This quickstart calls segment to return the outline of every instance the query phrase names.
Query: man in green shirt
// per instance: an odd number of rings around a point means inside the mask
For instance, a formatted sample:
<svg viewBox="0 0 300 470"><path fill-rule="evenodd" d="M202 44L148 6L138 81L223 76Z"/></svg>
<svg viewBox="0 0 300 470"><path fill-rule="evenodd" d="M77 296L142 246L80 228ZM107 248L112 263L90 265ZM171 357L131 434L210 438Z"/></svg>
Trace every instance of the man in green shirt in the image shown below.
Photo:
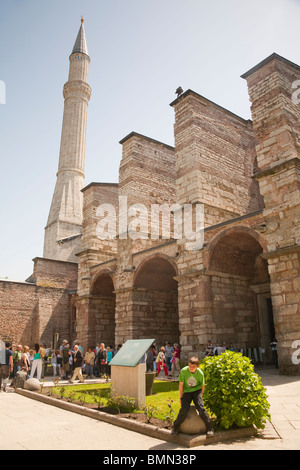
<svg viewBox="0 0 300 470"><path fill-rule="evenodd" d="M189 361L188 366L182 368L179 377L179 392L181 403L181 408L175 421L172 431L172 435L177 435L180 425L185 419L189 410L191 402L193 401L196 408L207 427L207 436L213 436L213 430L209 416L204 407L202 396L205 388L204 374L199 367L199 359L193 356Z"/></svg>
<svg viewBox="0 0 300 470"><path fill-rule="evenodd" d="M18 371L20 371L21 367L22 351L22 345L18 345L15 350L13 354L13 379L15 379Z"/></svg>

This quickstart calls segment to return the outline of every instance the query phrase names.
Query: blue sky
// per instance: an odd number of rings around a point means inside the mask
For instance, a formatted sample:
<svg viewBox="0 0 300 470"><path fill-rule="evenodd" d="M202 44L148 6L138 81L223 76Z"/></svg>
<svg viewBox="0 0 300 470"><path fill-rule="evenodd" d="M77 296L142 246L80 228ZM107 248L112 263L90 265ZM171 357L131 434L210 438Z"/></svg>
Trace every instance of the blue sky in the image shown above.
<svg viewBox="0 0 300 470"><path fill-rule="evenodd" d="M44 232L56 179L63 111L62 88L68 77L69 59L83 15L89 53L91 59L89 81L92 88L92 96L89 104L86 153L85 182L117 182L122 149L119 141L133 130L173 146L174 110L168 105L176 98L175 91L179 84L184 90L191 89L246 119L251 118L250 106L246 84L239 76L274 52L300 65L299 34L300 0L253 0L249 2L238 0L87 0L0 0L0 27L1 57L0 80L6 87L6 104L0 104L0 156L1 160L0 213L0 277L23 281L32 273L34 256L42 256Z"/></svg>

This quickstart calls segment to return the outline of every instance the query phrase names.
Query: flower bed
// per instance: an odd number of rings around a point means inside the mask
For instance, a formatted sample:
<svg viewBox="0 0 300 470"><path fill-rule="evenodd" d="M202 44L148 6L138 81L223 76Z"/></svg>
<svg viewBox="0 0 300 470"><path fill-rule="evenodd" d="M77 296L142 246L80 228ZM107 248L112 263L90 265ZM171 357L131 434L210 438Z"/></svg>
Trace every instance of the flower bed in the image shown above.
<svg viewBox="0 0 300 470"><path fill-rule="evenodd" d="M37 400L49 405L58 407L68 411L77 413L87 417L125 428L132 431L147 435L154 438L174 443L189 448L213 443L229 441L243 438L249 438L255 435L256 431L253 426L246 428L215 432L214 436L207 438L206 435L194 435L180 434L177 436L173 436L169 429L164 428L160 422L158 426L155 419L151 424L142 421L143 417L133 418L133 414L128 414L125 418L123 413L115 414L104 412L89 406L80 404L71 403L66 400L49 397L45 393L35 392L23 389L16 389L16 392L29 398Z"/></svg>

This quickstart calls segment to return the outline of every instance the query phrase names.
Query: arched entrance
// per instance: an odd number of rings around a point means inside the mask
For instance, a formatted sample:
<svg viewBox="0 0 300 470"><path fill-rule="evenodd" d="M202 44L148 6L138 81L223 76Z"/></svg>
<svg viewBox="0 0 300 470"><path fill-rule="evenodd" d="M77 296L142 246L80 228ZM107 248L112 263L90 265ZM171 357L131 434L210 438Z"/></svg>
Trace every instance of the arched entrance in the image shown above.
<svg viewBox="0 0 300 470"><path fill-rule="evenodd" d="M247 350L253 349L257 357L257 362L270 363L272 357L269 346L274 332L274 328L270 288L270 280L266 261L262 258L263 250L262 241L257 233L247 227L236 227L225 230L216 236L209 249L210 253L208 269L211 273L212 318L218 332L218 342L232 343L237 349Z"/></svg>
<svg viewBox="0 0 300 470"><path fill-rule="evenodd" d="M90 314L94 324L89 325L89 330L94 330L92 335L95 343L102 342L107 346L115 346L115 307L116 303L113 280L110 274L104 272L97 275L92 285L91 291Z"/></svg>
<svg viewBox="0 0 300 470"><path fill-rule="evenodd" d="M133 303L133 326L135 330L135 337L146 338L154 337L158 345L165 345L166 341L175 342L179 342L178 298L177 291L177 282L174 278L176 275L176 267L168 260L161 256L157 255L146 260L139 266L134 280Z"/></svg>

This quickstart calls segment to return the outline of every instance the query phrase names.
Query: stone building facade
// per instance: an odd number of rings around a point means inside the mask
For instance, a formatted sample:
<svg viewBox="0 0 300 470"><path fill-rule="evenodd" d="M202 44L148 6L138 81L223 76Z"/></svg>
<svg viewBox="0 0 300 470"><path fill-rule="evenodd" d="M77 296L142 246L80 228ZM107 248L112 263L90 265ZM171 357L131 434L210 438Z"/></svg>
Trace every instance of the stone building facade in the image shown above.
<svg viewBox="0 0 300 470"><path fill-rule="evenodd" d="M295 374L300 373L300 202L299 107L295 87L300 79L300 67L275 53L242 76L247 81L253 121L243 119L191 90L187 90L171 103L174 113L174 147L134 132L121 140L122 152L118 183L93 182L84 187L74 183L83 172L85 132L85 114L76 114L81 156L70 162L58 176L68 170L68 187L74 189L81 212L82 224L74 223L74 230L66 231L63 241L59 233L48 238L45 256L35 260L35 272L27 285L0 282L0 294L2 322L10 317L12 308L19 319L20 334L15 336L17 343L24 337L53 339L54 333L71 341L77 337L85 348L98 342L115 345L129 339L154 337L159 345L168 341L180 343L183 358L204 351L206 342L233 344L238 349L261 348L264 364L272 361L269 345L275 335L278 341L279 366L282 373ZM77 82L76 100L86 107L90 92L85 74ZM80 30L76 55L82 68L88 67L86 43ZM16 291L20 293L20 299L29 294L34 299L32 311L23 301L12 300ZM190 229L195 235L197 243L191 239L185 229L192 220ZM54 225L58 226L62 223L57 216ZM64 195L57 207L67 200ZM63 154L67 154L68 147L66 143ZM82 169L75 167L79 161Z"/></svg>
<svg viewBox="0 0 300 470"><path fill-rule="evenodd" d="M130 338L153 337L162 345L167 340L180 342L184 357L204 350L206 341L232 343L238 349L261 348L265 364L272 361L269 345L273 337L277 337L280 369L287 374L300 372L295 353L300 336L299 241L300 231L299 154L299 105L293 102L293 85L300 77L300 67L274 54L242 76L247 80L253 120L245 120L189 89L171 103L175 113L174 138L176 146L172 147L134 132L121 140L122 150L118 185L93 183L84 189L82 250L79 254L78 289L75 301L77 334L86 345L101 340L108 344L121 343ZM153 237L151 231L151 207L163 204L170 207L201 204L203 208L204 243L201 249L188 249L186 238L163 237L162 226L158 238ZM103 203L112 203L118 213L124 197L127 205L127 237L122 230L114 240L101 240L97 237L98 209ZM129 228L133 222L141 230L131 238Z"/></svg>

